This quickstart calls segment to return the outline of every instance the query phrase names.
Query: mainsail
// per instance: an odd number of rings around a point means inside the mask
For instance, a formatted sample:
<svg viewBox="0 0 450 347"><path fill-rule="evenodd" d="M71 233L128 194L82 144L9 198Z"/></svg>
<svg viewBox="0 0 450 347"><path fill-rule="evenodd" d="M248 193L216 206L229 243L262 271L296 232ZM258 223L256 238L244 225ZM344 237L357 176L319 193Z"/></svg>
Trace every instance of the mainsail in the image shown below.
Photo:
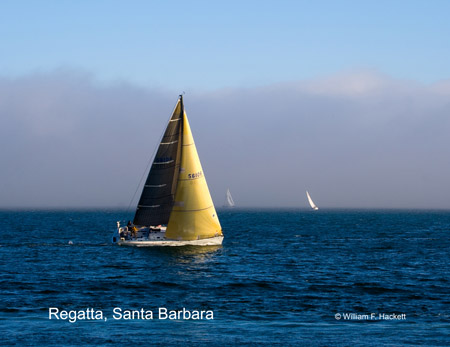
<svg viewBox="0 0 450 347"><path fill-rule="evenodd" d="M314 203L310 196L311 195L307 192L309 191L306 191L307 198L310 205L312 209L317 210L319 209Z"/></svg>
<svg viewBox="0 0 450 347"><path fill-rule="evenodd" d="M161 141L145 184L138 204L134 219L134 224L144 226L167 224L172 210L181 157L182 111L182 102L179 98Z"/></svg>
<svg viewBox="0 0 450 347"><path fill-rule="evenodd" d="M227 189L227 191L226 198L228 207L234 207L235 205L234 201L231 195L231 193L229 189Z"/></svg>

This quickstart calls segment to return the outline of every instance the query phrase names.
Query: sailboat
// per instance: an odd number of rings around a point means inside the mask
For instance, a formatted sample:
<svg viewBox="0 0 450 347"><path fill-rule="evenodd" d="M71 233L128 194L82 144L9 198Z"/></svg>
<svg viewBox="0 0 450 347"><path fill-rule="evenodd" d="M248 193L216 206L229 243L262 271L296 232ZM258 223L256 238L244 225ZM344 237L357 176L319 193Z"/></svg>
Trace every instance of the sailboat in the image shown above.
<svg viewBox="0 0 450 347"><path fill-rule="evenodd" d="M312 199L309 193L308 192L307 190L306 192L307 198L310 205L313 210L317 210L319 209L315 204Z"/></svg>
<svg viewBox="0 0 450 347"><path fill-rule="evenodd" d="M234 207L235 205L235 204L230 191L231 190L227 189L226 198L226 207Z"/></svg>
<svg viewBox="0 0 450 347"><path fill-rule="evenodd" d="M112 242L119 245L123 245L143 247L148 246L178 246L191 245L206 246L222 244L223 238L222 230L204 175L183 103L183 96L180 95L160 143L144 186L134 216L133 223L129 222L127 226L121 226L117 221L117 228L112 237Z"/></svg>

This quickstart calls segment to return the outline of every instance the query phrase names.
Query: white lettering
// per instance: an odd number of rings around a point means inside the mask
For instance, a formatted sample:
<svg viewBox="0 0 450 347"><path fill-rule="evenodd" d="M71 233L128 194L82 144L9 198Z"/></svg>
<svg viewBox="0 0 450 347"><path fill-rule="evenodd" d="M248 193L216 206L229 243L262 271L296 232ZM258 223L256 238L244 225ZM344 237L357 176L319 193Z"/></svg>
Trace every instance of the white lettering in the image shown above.
<svg viewBox="0 0 450 347"><path fill-rule="evenodd" d="M68 311L64 310L60 310L57 308L49 308L49 319L56 319L67 320L71 323L75 323L78 320L103 320L103 312L100 310L94 311L94 308L88 308L85 310L75 311L77 310L72 310Z"/></svg>
<svg viewBox="0 0 450 347"><path fill-rule="evenodd" d="M50 308L49 309L49 320L53 319L52 318L52 316L53 314L55 319L59 319L58 315L57 315L59 311L59 309L57 308L52 307Z"/></svg>
<svg viewBox="0 0 450 347"><path fill-rule="evenodd" d="M159 319L167 319L168 317L167 313L167 309L163 307L160 307L159 310Z"/></svg>
<svg viewBox="0 0 450 347"><path fill-rule="evenodd" d="M159 310L159 319L182 320L203 320L201 319L214 320L214 314L212 310L206 310L208 311L200 310L202 311L194 310L191 311L184 308L181 310L168 310L167 308L161 307Z"/></svg>
<svg viewBox="0 0 450 347"><path fill-rule="evenodd" d="M117 320L122 319L122 309L118 307L117 307L113 309L113 319Z"/></svg>

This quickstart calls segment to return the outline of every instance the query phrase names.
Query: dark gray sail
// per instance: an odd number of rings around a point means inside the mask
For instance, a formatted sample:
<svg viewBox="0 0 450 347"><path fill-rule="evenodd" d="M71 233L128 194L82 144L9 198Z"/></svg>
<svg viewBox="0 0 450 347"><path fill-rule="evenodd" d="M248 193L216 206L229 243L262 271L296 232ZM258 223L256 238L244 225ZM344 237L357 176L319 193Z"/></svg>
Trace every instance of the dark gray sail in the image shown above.
<svg viewBox="0 0 450 347"><path fill-rule="evenodd" d="M145 184L138 204L134 219L134 224L141 226L154 226L168 223L174 200L180 165L181 155L182 117L183 109L182 98L180 98L170 119L161 141Z"/></svg>

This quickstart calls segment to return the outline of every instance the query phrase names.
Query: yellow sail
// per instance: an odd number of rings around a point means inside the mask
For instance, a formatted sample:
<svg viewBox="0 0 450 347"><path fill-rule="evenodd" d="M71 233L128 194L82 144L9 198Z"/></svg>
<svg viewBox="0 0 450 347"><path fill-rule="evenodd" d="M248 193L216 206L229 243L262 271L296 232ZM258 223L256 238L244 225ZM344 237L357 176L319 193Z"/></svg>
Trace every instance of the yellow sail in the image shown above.
<svg viewBox="0 0 450 347"><path fill-rule="evenodd" d="M166 233L166 239L183 240L194 240L214 237L222 234L222 230L206 181L198 155L189 124L185 111L183 114L183 136L181 152L181 162L174 202L174 206L170 215Z"/></svg>

